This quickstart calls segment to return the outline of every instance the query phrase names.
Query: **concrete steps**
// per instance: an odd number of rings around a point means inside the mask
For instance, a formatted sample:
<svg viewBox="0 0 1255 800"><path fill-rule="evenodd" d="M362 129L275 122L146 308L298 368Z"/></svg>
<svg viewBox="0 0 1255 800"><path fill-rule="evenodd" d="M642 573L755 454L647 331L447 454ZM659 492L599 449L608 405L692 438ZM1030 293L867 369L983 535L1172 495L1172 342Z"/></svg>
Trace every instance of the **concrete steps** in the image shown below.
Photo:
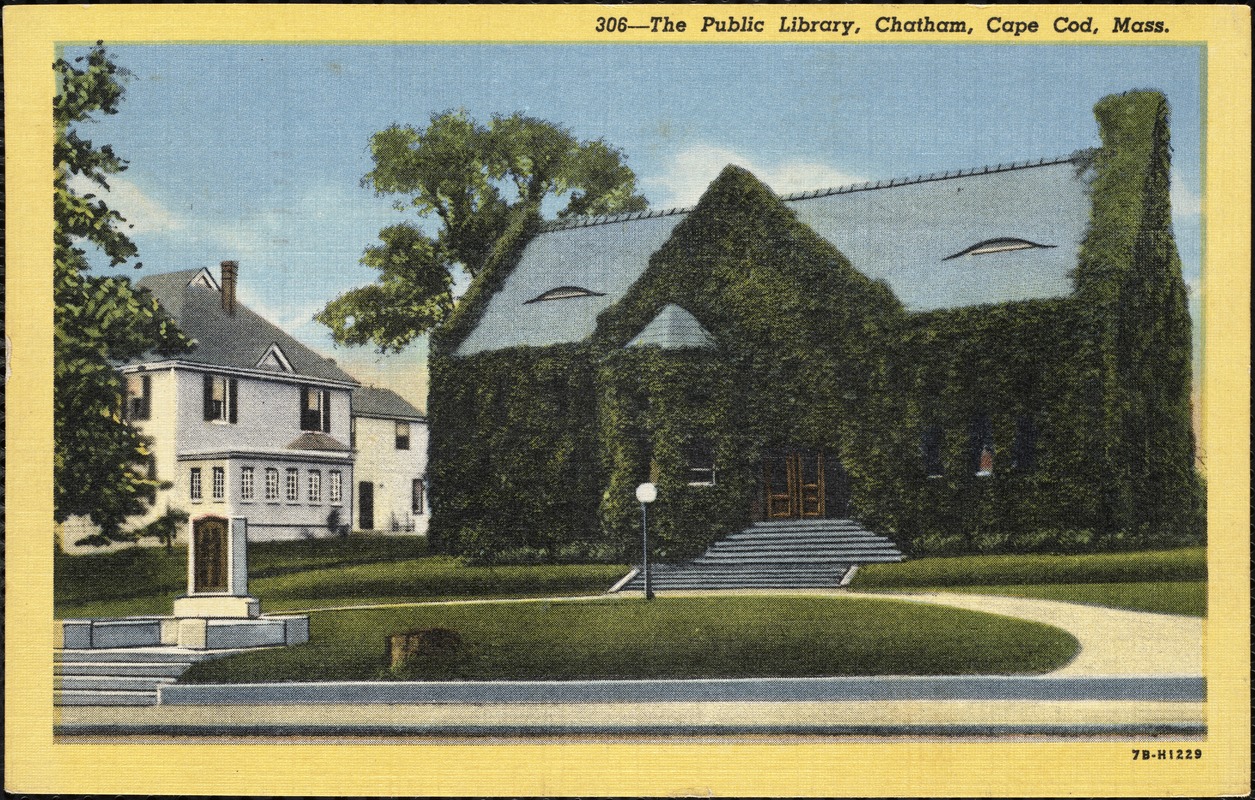
<svg viewBox="0 0 1255 800"><path fill-rule="evenodd" d="M157 704L159 689L172 683L197 661L218 657L237 651L193 651L181 647L147 647L99 649L54 649L54 706L147 706Z"/></svg>
<svg viewBox="0 0 1255 800"><path fill-rule="evenodd" d="M832 588L840 586L858 564L900 562L903 558L901 551L888 539L865 529L852 520L789 520L758 523L715 542L701 555L685 563L651 565L651 584L658 590L761 588ZM644 589L643 575L636 574L616 587L615 591Z"/></svg>

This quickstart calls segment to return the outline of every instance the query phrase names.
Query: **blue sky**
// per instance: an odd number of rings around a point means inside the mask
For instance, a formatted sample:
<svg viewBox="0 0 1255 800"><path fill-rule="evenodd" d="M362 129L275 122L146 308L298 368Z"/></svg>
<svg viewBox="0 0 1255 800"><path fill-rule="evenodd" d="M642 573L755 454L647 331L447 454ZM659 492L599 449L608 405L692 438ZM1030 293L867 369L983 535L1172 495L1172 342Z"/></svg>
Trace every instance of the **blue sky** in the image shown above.
<svg viewBox="0 0 1255 800"><path fill-rule="evenodd" d="M581 138L603 138L624 151L652 207L691 204L724 164L739 163L781 192L1059 155L1099 144L1091 106L1104 95L1139 87L1165 91L1173 110L1174 222L1187 278L1197 293L1201 244L1201 49L1181 46L662 45L284 45L140 45L109 47L117 62L133 73L119 114L86 127L84 135L99 144L110 143L132 166L113 181L112 202L127 216L144 265L134 276L240 260L241 300L366 381L392 387L422 407L426 392L424 342L397 356L380 356L369 348L337 348L312 315L337 294L375 278L357 259L383 226L402 219L389 198L376 198L358 182L371 167L368 137L393 123L424 125L431 114L462 107L477 119L518 111L562 124Z"/></svg>

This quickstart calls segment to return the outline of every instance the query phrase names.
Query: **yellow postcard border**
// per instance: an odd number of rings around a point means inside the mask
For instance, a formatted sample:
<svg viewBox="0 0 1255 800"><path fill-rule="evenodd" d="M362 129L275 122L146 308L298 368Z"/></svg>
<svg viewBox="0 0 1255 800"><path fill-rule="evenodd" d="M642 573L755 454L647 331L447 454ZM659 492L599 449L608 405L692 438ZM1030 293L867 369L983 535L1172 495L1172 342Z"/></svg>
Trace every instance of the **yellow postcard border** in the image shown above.
<svg viewBox="0 0 1255 800"><path fill-rule="evenodd" d="M842 16L869 27L884 10L908 19L928 14L980 21L995 13L1039 21L1042 32L1030 40L976 31L961 44L1202 44L1206 46L1204 316L1206 327L1203 434L1209 485L1209 613L1206 625L1207 733L1202 761L1132 761L1124 742L890 742L848 741L792 745L598 742L493 744L66 744L52 741L51 614L51 201L51 64L55 44L69 42L423 42L675 43L800 41L795 35L774 33L703 36L696 29L664 39L645 32L606 37L593 33L594 19L625 7L583 6L69 5L5 7L6 241L7 471L5 789L18 792L157 794L526 795L616 794L811 795L1237 795L1249 790L1249 557L1250 11L1244 6L842 6ZM1107 34L1053 33L1050 22L1062 15L1108 17L1119 15L1164 20L1170 32L1132 40ZM704 15L764 15L764 6L653 6L650 11L697 19ZM944 44L953 40L922 34L882 34L875 43Z"/></svg>

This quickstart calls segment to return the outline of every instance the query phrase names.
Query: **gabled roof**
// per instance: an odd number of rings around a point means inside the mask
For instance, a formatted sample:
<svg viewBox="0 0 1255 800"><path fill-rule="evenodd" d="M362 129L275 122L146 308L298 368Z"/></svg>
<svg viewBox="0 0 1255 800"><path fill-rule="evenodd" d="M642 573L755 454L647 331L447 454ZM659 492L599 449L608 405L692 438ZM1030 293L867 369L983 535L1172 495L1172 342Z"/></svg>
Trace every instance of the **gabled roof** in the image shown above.
<svg viewBox="0 0 1255 800"><path fill-rule="evenodd" d="M349 451L349 447L333 437L323 433L313 432L306 432L288 445L287 449L293 450L316 451Z"/></svg>
<svg viewBox="0 0 1255 800"><path fill-rule="evenodd" d="M665 349L700 348L710 348L717 345L714 338L691 313L675 304L667 304L658 314L640 333L627 343L626 347L656 346Z"/></svg>
<svg viewBox="0 0 1255 800"><path fill-rule="evenodd" d="M425 421L423 414L411 404L392 390L371 386L363 386L352 390L351 401L352 415L366 417L415 421Z"/></svg>
<svg viewBox="0 0 1255 800"><path fill-rule="evenodd" d="M872 183L782 196L782 200L804 223L842 252L856 269L871 278L885 281L909 311L922 311L1068 295L1072 290L1071 271L1075 268L1090 214L1087 178L1077 158L1065 157ZM537 346L582 341L595 331L598 314L622 298L689 210L683 209L550 222L527 244L516 267L490 299L480 322L455 351L460 355L521 345ZM562 285L582 287L605 295L525 303ZM973 246L999 239L1020 240L1042 246L1015 249L977 248L984 251L961 255Z"/></svg>
<svg viewBox="0 0 1255 800"><path fill-rule="evenodd" d="M221 292L204 284L205 270L192 269L152 275L139 280L138 285L149 290L185 334L197 342L190 352L178 356L179 361L210 366L249 370L257 370L264 357L275 347L280 350L295 375L326 380L356 384L357 380L331 362L237 301L233 315L221 308Z"/></svg>

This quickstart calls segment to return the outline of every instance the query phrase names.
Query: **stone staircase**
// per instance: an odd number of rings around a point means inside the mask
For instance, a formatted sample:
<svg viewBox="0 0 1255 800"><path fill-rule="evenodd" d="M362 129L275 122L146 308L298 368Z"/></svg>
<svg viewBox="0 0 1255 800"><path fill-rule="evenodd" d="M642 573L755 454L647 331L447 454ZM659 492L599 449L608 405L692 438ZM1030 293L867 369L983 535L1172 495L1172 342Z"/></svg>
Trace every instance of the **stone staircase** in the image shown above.
<svg viewBox="0 0 1255 800"><path fill-rule="evenodd" d="M705 553L688 562L677 564L651 564L651 583L655 590L728 589L741 588L785 589L794 588L833 588L843 585L858 564L903 561L903 555L889 539L866 530L850 519L794 520L757 523L712 544ZM636 570L610 591L644 590L643 576Z"/></svg>
<svg viewBox="0 0 1255 800"><path fill-rule="evenodd" d="M200 651L168 646L80 649L54 649L54 706L148 706L157 704L159 687L175 682L194 662L223 656L238 651Z"/></svg>

